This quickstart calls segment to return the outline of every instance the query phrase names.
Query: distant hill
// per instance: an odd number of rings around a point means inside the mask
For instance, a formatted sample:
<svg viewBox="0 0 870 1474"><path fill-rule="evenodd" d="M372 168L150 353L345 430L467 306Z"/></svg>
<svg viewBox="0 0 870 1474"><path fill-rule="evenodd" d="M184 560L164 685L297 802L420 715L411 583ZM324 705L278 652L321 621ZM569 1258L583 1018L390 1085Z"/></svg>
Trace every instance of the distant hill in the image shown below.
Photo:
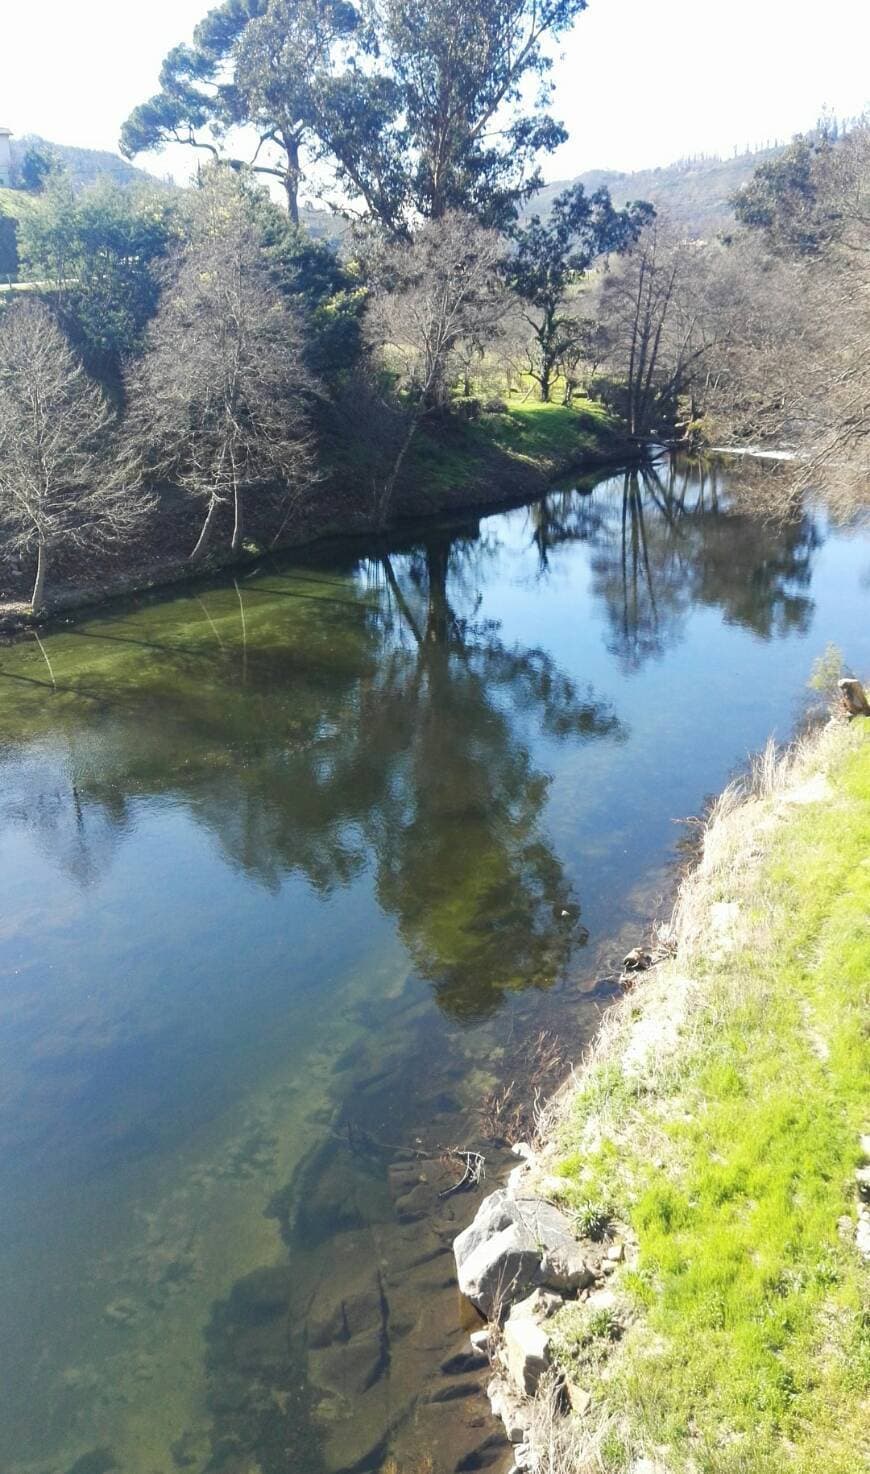
<svg viewBox="0 0 870 1474"><path fill-rule="evenodd" d="M575 177L548 184L529 202L524 213L546 215L556 195L574 183L582 183L588 194L603 186L608 187L615 204L621 206L630 200L648 200L689 234L698 237L714 235L734 221L734 216L730 201L763 162L778 156L784 144L725 158L711 157L683 160L662 167L629 173L603 169L588 171ZM300 213L303 224L315 238L338 242L347 230L346 221L326 211L303 205Z"/></svg>
<svg viewBox="0 0 870 1474"><path fill-rule="evenodd" d="M33 134L11 139L12 166L16 168L29 148L37 146L53 153L60 161L68 173L75 188L83 188L101 179L110 179L117 184L124 185L146 182L156 183L155 177L111 152L57 144Z"/></svg>
<svg viewBox="0 0 870 1474"><path fill-rule="evenodd" d="M555 196L571 184L582 183L588 193L604 186L608 188L615 203L620 206L631 200L649 200L689 233L699 236L714 234L734 219L730 199L751 177L758 166L781 153L783 145L734 156L728 159L704 158L684 160L658 168L628 173L605 170L592 170L570 179L548 185L529 202L528 213L546 214Z"/></svg>
<svg viewBox="0 0 870 1474"><path fill-rule="evenodd" d="M581 182L589 193L604 185L619 206L630 200L649 200L692 235L704 236L725 228L734 217L729 201L760 164L781 152L781 145L727 158L702 158L683 160L662 167L629 173L602 169L588 171L573 178L546 185L527 206L528 213L547 213L554 197L570 184ZM121 185L156 181L154 176L110 152L52 143L34 134L11 140L13 164L18 164L29 146L36 145L55 151L78 189L106 177ZM337 242L346 232L348 223L324 210L302 206L302 220L315 238Z"/></svg>

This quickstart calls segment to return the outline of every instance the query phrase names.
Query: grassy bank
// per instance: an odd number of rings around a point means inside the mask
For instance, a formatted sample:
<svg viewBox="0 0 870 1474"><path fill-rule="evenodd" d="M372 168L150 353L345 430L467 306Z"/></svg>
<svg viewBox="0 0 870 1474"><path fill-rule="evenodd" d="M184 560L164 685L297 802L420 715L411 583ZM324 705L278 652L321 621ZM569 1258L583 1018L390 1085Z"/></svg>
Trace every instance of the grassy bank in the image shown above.
<svg viewBox="0 0 870 1474"><path fill-rule="evenodd" d="M570 470L636 457L638 448L627 441L624 429L599 403L584 399L571 406L531 399L507 401L503 412L481 412L477 419L463 419L461 400L452 416L422 424L411 447L393 506L394 521L444 508L475 507L544 492L554 478ZM333 462L329 475L338 490L345 484L370 491L371 472L370 451L366 446L343 442L331 448Z"/></svg>
<svg viewBox="0 0 870 1474"><path fill-rule="evenodd" d="M557 476L629 459L638 453L602 407L584 400L572 408L529 400L467 422L458 415L419 431L395 495L387 528L375 527L370 451L346 442L323 446L322 478L294 507L275 544L275 510L254 495L248 498L246 547L240 558L230 554L231 508L225 508L212 555L195 571L185 556L197 540L202 508L170 490L160 494L151 525L141 530L136 546L95 553L74 548L58 560L49 594L50 612L62 612L187 579L261 557L264 551L305 546L330 537L388 532L418 519L449 512L481 510L541 496ZM27 604L33 577L31 568L4 567L0 560L0 632L12 633L34 622Z"/></svg>
<svg viewBox="0 0 870 1474"><path fill-rule="evenodd" d="M789 761L761 765L752 797L725 794L707 830L701 864L685 883L666 942L669 953L609 1017L591 1060L556 1104L548 1129L547 1185L587 1226L605 1214L629 1249L613 1278L614 1310L591 1317L581 1303L560 1313L558 1356L572 1383L591 1393L590 1411L575 1427L570 1469L628 1471L642 1458L669 1474L855 1474L868 1463L870 1339L867 1266L856 1246L856 1169L864 1160L860 1138L870 1130L867 1020L870 966L870 721L828 727Z"/></svg>

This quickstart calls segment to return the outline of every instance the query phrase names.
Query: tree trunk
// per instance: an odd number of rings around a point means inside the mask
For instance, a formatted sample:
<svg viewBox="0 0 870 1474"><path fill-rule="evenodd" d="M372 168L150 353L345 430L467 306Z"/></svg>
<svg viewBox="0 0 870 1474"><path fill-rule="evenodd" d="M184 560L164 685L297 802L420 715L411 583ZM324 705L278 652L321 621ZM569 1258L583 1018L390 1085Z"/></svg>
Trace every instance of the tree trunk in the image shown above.
<svg viewBox="0 0 870 1474"><path fill-rule="evenodd" d="M288 139L285 146L287 155L288 164L283 183L286 192L288 213L294 226L299 227L298 191L300 177L299 148L296 139Z"/></svg>
<svg viewBox="0 0 870 1474"><path fill-rule="evenodd" d="M31 603L32 613L37 614L42 612L44 604L44 592L47 568L47 550L44 542L40 541L38 548L37 568Z"/></svg>
<svg viewBox="0 0 870 1474"><path fill-rule="evenodd" d="M542 402L547 403L550 401L551 387L551 370L549 366L545 364L542 367L540 379L540 396Z"/></svg>
<svg viewBox="0 0 870 1474"><path fill-rule="evenodd" d="M236 484L234 488L234 527L231 546L233 554L238 554L242 548L243 530L243 515L242 496L240 487Z"/></svg>
<svg viewBox="0 0 870 1474"><path fill-rule="evenodd" d="M447 594L447 582L449 563L450 539L442 535L435 535L427 545L425 554L428 584L428 601L425 637L426 643L445 647L449 644L452 621L452 615Z"/></svg>
<svg viewBox="0 0 870 1474"><path fill-rule="evenodd" d="M842 703L845 711L850 717L859 715L870 716L870 705L863 687L859 680L852 678L842 678L838 682Z"/></svg>
<svg viewBox="0 0 870 1474"><path fill-rule="evenodd" d="M188 560L193 563L199 562L207 550L211 537L219 503L216 498L212 498L209 504L208 511L196 544Z"/></svg>

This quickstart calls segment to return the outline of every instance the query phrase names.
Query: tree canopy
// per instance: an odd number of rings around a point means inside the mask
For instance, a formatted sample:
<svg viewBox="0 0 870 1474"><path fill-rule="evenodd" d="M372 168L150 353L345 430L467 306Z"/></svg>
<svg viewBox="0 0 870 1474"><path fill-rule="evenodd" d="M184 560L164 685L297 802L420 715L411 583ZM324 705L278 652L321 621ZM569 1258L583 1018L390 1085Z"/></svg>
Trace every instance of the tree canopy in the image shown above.
<svg viewBox="0 0 870 1474"><path fill-rule="evenodd" d="M145 326L158 307L161 265L180 236L181 225L177 202L171 193L159 187L120 188L107 181L75 194L65 173L52 173L36 207L22 214L18 231L19 251L24 274L51 285L68 330L92 369L103 377L118 379L122 357L141 348Z"/></svg>
<svg viewBox="0 0 870 1474"><path fill-rule="evenodd" d="M542 400L549 400L552 380L563 352L586 331L586 325L573 313L567 298L568 288L587 272L597 257L609 252L623 252L631 246L655 213L648 203L629 204L624 210L616 210L605 187L588 197L581 183L558 194L546 219L534 214L528 222L513 231L514 250L507 267L508 282L526 306L526 318L533 331L536 348L531 364L532 375L540 384Z"/></svg>
<svg viewBox="0 0 870 1474"><path fill-rule="evenodd" d="M415 217L438 219L451 208L472 213L485 224L503 227L542 182L535 158L565 141L565 131L546 111L551 92L545 40L567 32L587 0L376 0L362 0L358 9L346 0L226 0L198 24L191 44L176 45L162 64L159 92L132 112L122 129L121 150L129 157L174 140L241 164L232 154L233 130L248 125L257 138L249 163L257 172L282 179L292 219L298 219L298 193L307 160L323 166L324 188L332 177L345 203L358 206L391 231L403 233Z"/></svg>

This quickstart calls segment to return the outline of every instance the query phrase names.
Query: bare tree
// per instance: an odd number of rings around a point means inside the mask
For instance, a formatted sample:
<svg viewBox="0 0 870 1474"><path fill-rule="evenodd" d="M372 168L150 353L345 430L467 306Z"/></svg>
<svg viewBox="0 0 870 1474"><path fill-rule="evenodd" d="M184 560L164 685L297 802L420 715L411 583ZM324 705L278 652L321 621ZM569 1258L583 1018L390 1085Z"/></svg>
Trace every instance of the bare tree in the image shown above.
<svg viewBox="0 0 870 1474"><path fill-rule="evenodd" d="M411 242L384 247L377 264L374 292L367 320L369 342L389 352L411 397L427 411L446 402L451 374L459 346L478 352L498 335L499 326L510 302L498 272L505 251L499 236L455 211L425 225Z"/></svg>
<svg viewBox="0 0 870 1474"><path fill-rule="evenodd" d="M389 472L375 492L375 506L379 520L385 519L401 469L424 415L444 406L449 396L451 375L458 362L460 345L472 356L495 339L510 302L499 272L504 250L501 237L458 212L449 212L436 220L429 221L410 243L383 244L374 263L372 299L367 314L366 328L369 344L382 351L389 365L396 368L410 408L406 431Z"/></svg>
<svg viewBox="0 0 870 1474"><path fill-rule="evenodd" d="M706 384L713 350L721 351L733 330L733 316L726 298L709 290L709 276L720 246L686 239L659 217L644 231L635 248L601 279L599 310L610 340L609 364L625 386L625 416L630 434L643 436L662 423L674 426L682 398L689 399L688 418L692 421L701 410L702 387Z"/></svg>
<svg viewBox="0 0 870 1474"><path fill-rule="evenodd" d="M42 302L32 299L15 303L0 320L0 522L8 551L36 560L31 606L35 613L44 609L46 583L52 555L75 546L89 548L127 536L148 509L149 499L101 475L101 457L112 414L99 388L87 375L49 309Z"/></svg>
<svg viewBox="0 0 870 1474"><path fill-rule="evenodd" d="M315 386L302 361L303 327L299 317L272 282L241 188L232 180L215 178L199 203L193 238L150 329L147 353L128 378L127 460L134 465L138 480L169 479L205 504L204 520L190 559L198 562L209 548L221 506L233 506L232 551L238 552L243 543L245 493L278 488L283 498L312 480L312 460L306 401Z"/></svg>
<svg viewBox="0 0 870 1474"><path fill-rule="evenodd" d="M803 139L784 155L780 168L761 170L737 210L750 228L731 246L731 277L739 281L743 302L742 328L721 368L714 405L720 422L736 441L760 441L796 452L798 468L790 486L796 498L808 484L820 488L846 515L867 504L870 479L870 300L867 289L870 254L870 124L865 119L838 142L825 141L813 148Z"/></svg>

